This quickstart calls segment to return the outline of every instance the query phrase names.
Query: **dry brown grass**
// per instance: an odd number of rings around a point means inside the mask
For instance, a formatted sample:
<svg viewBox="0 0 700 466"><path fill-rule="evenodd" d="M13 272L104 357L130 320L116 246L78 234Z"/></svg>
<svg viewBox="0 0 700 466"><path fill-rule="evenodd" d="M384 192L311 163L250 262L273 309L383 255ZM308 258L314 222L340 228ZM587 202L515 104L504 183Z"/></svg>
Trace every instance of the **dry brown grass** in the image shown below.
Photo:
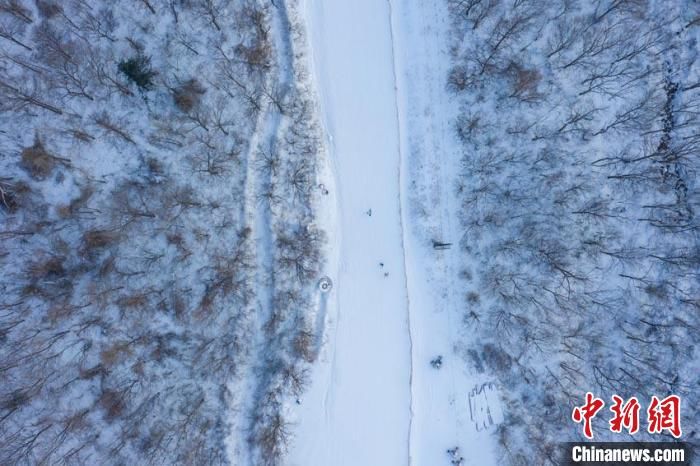
<svg viewBox="0 0 700 466"><path fill-rule="evenodd" d="M21 164L24 169L28 171L33 178L41 180L49 176L57 164L57 160L48 152L41 141L37 138L32 146L24 148L21 153Z"/></svg>
<svg viewBox="0 0 700 466"><path fill-rule="evenodd" d="M88 420L89 410L85 409L77 412L71 415L64 419L63 424L64 428L68 431L74 432L78 432L82 431L87 428L90 424Z"/></svg>
<svg viewBox="0 0 700 466"><path fill-rule="evenodd" d="M108 370L117 364L123 361L127 356L131 354L131 351L128 344L124 342L116 342L100 352L100 360L103 366Z"/></svg>
<svg viewBox="0 0 700 466"><path fill-rule="evenodd" d="M30 277L37 280L57 279L64 276L66 272L63 266L64 258L59 256L52 256L45 259L36 261L30 265L28 272Z"/></svg>
<svg viewBox="0 0 700 466"><path fill-rule="evenodd" d="M512 80L513 85L511 97L515 97L525 101L529 101L537 99L540 96L538 92L538 87L542 77L541 72L535 69L528 69L516 64L511 64L506 71Z"/></svg>
<svg viewBox="0 0 700 466"><path fill-rule="evenodd" d="M24 298L37 297L45 297L44 290L36 283L29 283L22 287L20 294Z"/></svg>
<svg viewBox="0 0 700 466"><path fill-rule="evenodd" d="M117 238L115 233L105 230L91 230L83 233L81 251L85 256L89 256L113 244Z"/></svg>
<svg viewBox="0 0 700 466"><path fill-rule="evenodd" d="M46 318L53 324L67 319L74 314L76 307L71 305L68 303L58 303L51 305L47 311Z"/></svg>
<svg viewBox="0 0 700 466"><path fill-rule="evenodd" d="M66 219L71 217L75 215L80 209L84 208L94 192L93 188L89 186L85 187L82 187L80 191L80 195L72 200L69 204L57 207L57 212L60 217Z"/></svg>
<svg viewBox="0 0 700 466"><path fill-rule="evenodd" d="M202 85L195 79L190 79L177 88L173 92L173 99L176 106L183 112L187 113L198 107L201 101L201 97L206 91Z"/></svg>
<svg viewBox="0 0 700 466"><path fill-rule="evenodd" d="M148 305L148 297L144 294L134 294L117 299L117 305L121 308L133 309L144 308Z"/></svg>
<svg viewBox="0 0 700 466"><path fill-rule="evenodd" d="M271 66L272 46L270 42L267 19L266 18L267 14L265 10L251 4L242 9L239 21L246 27L253 26L255 31L252 41L247 45L241 43L235 49L236 54L252 69L267 69Z"/></svg>
<svg viewBox="0 0 700 466"><path fill-rule="evenodd" d="M100 404L105 411L107 420L111 420L117 418L122 414L126 406L122 396L119 392L112 390L105 390L102 394L99 401Z"/></svg>

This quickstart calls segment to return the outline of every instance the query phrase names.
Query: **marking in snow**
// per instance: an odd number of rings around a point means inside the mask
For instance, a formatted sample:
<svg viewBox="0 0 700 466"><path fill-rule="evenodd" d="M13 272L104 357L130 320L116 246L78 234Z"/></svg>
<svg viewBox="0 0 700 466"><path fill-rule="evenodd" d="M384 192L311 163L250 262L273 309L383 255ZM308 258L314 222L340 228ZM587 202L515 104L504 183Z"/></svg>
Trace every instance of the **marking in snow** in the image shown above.
<svg viewBox="0 0 700 466"><path fill-rule="evenodd" d="M476 386L469 392L468 399L471 420L475 425L477 431L481 431L487 429L492 426L500 424L503 420L503 416L498 399L497 387L491 382L486 382L480 386ZM490 405L493 404L493 409Z"/></svg>
<svg viewBox="0 0 700 466"><path fill-rule="evenodd" d="M325 276L319 280L319 284L318 285L320 290L325 293L329 292L332 288L333 284L331 279L329 277Z"/></svg>

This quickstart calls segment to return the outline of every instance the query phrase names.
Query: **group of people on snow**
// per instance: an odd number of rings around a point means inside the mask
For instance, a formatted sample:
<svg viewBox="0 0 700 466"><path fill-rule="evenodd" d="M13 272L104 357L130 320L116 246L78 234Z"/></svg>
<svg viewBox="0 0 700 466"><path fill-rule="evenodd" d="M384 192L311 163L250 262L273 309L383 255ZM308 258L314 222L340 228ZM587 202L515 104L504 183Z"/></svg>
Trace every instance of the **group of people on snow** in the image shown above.
<svg viewBox="0 0 700 466"><path fill-rule="evenodd" d="M461 466L464 462L464 458L460 455L458 446L455 446L455 447L447 450L448 455L450 455L452 465Z"/></svg>

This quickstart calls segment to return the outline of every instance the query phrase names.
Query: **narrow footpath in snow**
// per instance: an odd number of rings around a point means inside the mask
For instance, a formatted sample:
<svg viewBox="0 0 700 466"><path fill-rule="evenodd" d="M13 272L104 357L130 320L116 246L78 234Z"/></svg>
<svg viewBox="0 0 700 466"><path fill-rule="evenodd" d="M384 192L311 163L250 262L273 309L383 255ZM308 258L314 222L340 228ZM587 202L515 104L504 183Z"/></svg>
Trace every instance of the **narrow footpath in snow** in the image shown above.
<svg viewBox="0 0 700 466"><path fill-rule="evenodd" d="M483 374L471 374L459 352L459 342L468 337L461 323L457 276L459 265L452 254L432 250L431 238L455 239L459 232L449 186L453 183L458 163L440 164L454 146L449 144L449 114L440 112L451 105L443 83L448 64L446 11L439 0L413 1L381 0L306 0L305 10L313 78L327 140L328 162L324 183L334 188L324 212L332 250L328 273L335 283L332 291L322 299L326 325L320 359L312 373L312 383L300 405L295 407L294 439L287 464L295 466L449 465L453 457L445 451L458 445L464 465L495 465L491 418L498 418L497 403L491 408L483 402L488 391L482 390L474 408L482 412L476 423L470 409L470 393L490 380ZM432 211L417 219L413 198L428 185ZM440 369L432 368L430 359L441 354L444 362Z"/></svg>

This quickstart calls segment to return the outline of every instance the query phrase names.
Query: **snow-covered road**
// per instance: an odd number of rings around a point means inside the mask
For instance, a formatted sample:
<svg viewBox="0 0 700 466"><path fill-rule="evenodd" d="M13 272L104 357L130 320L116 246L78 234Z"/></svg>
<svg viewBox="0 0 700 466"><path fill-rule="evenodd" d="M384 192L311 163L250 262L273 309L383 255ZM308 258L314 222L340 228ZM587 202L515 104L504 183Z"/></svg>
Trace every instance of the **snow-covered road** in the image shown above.
<svg viewBox="0 0 700 466"><path fill-rule="evenodd" d="M305 10L314 80L330 154L325 184L333 187L326 209L332 248L329 272L336 285L322 307L328 311L324 345L302 405L295 408L294 441L288 463L297 466L358 465L438 465L451 463L445 449L459 445L466 465L496 465L489 431L477 431L469 411L469 391L488 380L467 371L467 364L459 355L459 342L464 338L457 280L458 265L451 254L433 252L429 237L459 240L449 187L455 179L458 157L452 157L454 164L441 163L453 147L449 142L449 99L443 86L449 59L445 53L447 26L445 7L439 0L412 1L382 0L306 0ZM417 218L413 198L418 188L435 185L429 195L434 211ZM430 358L442 353L445 363L439 371L429 365Z"/></svg>
<svg viewBox="0 0 700 466"><path fill-rule="evenodd" d="M327 359L326 374L314 374L314 386L305 398L301 411L299 432L306 431L314 438L299 435L292 462L299 465L407 465L409 435L411 358L399 191L400 155L388 3L376 0L338 1L308 1L307 8L316 81L325 129L330 139L329 152L334 161L339 213L338 230L330 233L341 235L338 270L334 288L335 302L330 305L328 344L322 357Z"/></svg>

